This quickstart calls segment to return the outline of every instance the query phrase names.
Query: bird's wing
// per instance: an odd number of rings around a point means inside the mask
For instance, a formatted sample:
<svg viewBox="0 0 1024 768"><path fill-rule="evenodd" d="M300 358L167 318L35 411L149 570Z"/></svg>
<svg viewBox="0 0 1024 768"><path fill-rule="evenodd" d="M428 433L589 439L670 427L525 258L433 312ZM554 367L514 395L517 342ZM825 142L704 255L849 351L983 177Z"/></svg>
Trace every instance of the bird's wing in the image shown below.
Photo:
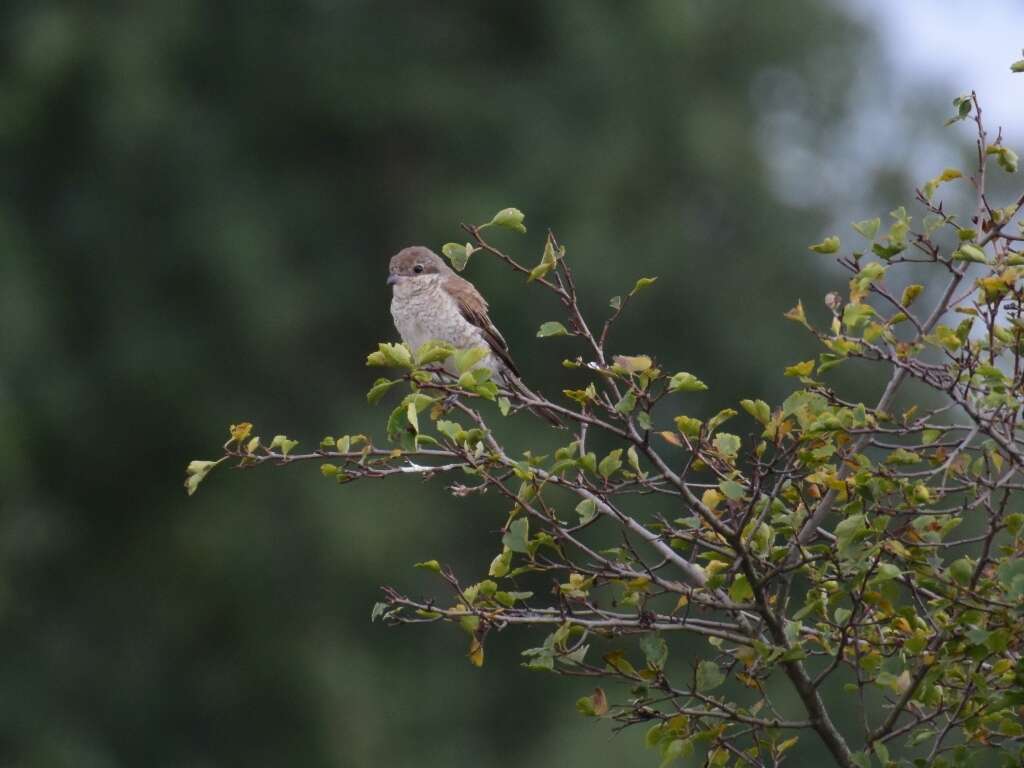
<svg viewBox="0 0 1024 768"><path fill-rule="evenodd" d="M464 318L473 325L480 329L492 352L504 363L514 376L519 377L519 372L511 358L507 342L489 318L487 302L470 282L453 274L446 276L444 288L454 300Z"/></svg>

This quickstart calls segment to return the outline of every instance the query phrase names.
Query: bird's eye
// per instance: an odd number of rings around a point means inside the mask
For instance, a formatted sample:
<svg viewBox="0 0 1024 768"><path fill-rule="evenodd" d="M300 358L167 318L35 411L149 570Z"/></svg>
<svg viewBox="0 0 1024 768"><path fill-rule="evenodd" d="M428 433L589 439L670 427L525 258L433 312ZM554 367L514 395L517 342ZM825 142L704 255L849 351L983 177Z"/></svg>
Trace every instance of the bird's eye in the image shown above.
<svg viewBox="0 0 1024 768"><path fill-rule="evenodd" d="M414 266L413 271L417 274L422 273L423 271L423 266L421 265L418 265Z"/></svg>

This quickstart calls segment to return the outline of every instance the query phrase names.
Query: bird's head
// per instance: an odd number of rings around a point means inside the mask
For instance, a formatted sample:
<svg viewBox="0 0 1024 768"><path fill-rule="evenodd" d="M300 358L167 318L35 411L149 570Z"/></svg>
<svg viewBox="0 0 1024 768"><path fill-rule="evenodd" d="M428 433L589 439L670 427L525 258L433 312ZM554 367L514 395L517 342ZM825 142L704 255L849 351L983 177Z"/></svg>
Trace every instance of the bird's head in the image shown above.
<svg viewBox="0 0 1024 768"><path fill-rule="evenodd" d="M411 287L420 282L426 284L429 277L434 277L449 270L443 259L429 249L423 246L411 246L401 250L391 259L389 267L388 285L405 285Z"/></svg>

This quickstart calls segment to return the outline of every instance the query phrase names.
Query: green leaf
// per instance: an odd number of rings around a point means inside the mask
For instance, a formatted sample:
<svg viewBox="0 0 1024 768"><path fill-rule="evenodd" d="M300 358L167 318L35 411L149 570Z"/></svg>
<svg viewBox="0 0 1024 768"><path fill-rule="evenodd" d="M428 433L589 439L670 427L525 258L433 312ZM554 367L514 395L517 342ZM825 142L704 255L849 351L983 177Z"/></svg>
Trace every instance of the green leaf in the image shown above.
<svg viewBox="0 0 1024 768"><path fill-rule="evenodd" d="M972 97L968 94L954 98L952 103L955 111L954 116L948 119L944 124L947 126L963 120L970 115L973 106Z"/></svg>
<svg viewBox="0 0 1024 768"><path fill-rule="evenodd" d="M996 155L997 161L1001 168L1008 173L1015 173L1018 166L1018 155L1011 149L1001 145L989 145L986 149L986 155Z"/></svg>
<svg viewBox="0 0 1024 768"><path fill-rule="evenodd" d="M189 496L193 495L200 484L211 470L220 462L216 461L209 461L195 460L190 462L186 469L186 479L184 484Z"/></svg>
<svg viewBox="0 0 1024 768"><path fill-rule="evenodd" d="M1010 65L1011 73L1019 73L1024 72L1024 59L1016 61Z"/></svg>
<svg viewBox="0 0 1024 768"><path fill-rule="evenodd" d="M693 744L691 739L674 739L666 745L662 753L662 760L658 768L667 768L671 763L680 758L691 756L694 750Z"/></svg>
<svg viewBox="0 0 1024 768"><path fill-rule="evenodd" d="M673 375L670 379L667 391L671 393L682 392L693 392L706 390L709 388L702 381L692 374L685 372L680 372Z"/></svg>
<svg viewBox="0 0 1024 768"><path fill-rule="evenodd" d="M856 304L851 303L845 306L843 314L843 324L851 331L856 331L862 329L876 316L876 312L872 306L864 303Z"/></svg>
<svg viewBox="0 0 1024 768"><path fill-rule="evenodd" d="M969 584L973 575L974 565L970 559L965 557L957 560L949 565L948 572L951 578L960 585L965 586Z"/></svg>
<svg viewBox="0 0 1024 768"><path fill-rule="evenodd" d="M768 404L761 399L755 400L745 399L740 401L741 407L761 424L766 425L771 421L771 410Z"/></svg>
<svg viewBox="0 0 1024 768"><path fill-rule="evenodd" d="M838 252L841 246L840 238L837 236L831 236L825 238L822 242L809 246L809 250L821 254L832 254Z"/></svg>
<svg viewBox="0 0 1024 768"><path fill-rule="evenodd" d="M490 353L488 347L471 347L454 352L453 361L457 371L460 375L472 369Z"/></svg>
<svg viewBox="0 0 1024 768"><path fill-rule="evenodd" d="M954 260L985 264L987 261L986 255L982 249L970 243L962 243L959 249L953 252L952 256Z"/></svg>
<svg viewBox="0 0 1024 768"><path fill-rule="evenodd" d="M563 336L568 335L568 331L563 324L557 321L549 321L542 324L536 335L539 338L543 338L555 336Z"/></svg>
<svg viewBox="0 0 1024 768"><path fill-rule="evenodd" d="M674 418L676 426L681 433L691 438L697 438L700 432L703 421L689 416L681 415Z"/></svg>
<svg viewBox="0 0 1024 768"><path fill-rule="evenodd" d="M626 415L632 413L636 406L636 396L633 390L629 389L621 398L614 407L617 412Z"/></svg>
<svg viewBox="0 0 1024 768"><path fill-rule="evenodd" d="M733 480L729 480L719 483L719 488L728 500L736 501L741 500L745 494L745 489L743 485Z"/></svg>
<svg viewBox="0 0 1024 768"><path fill-rule="evenodd" d="M734 578L733 584L730 586L729 593L730 598L735 602L740 603L753 598L753 591L746 576L742 574L737 574Z"/></svg>
<svg viewBox="0 0 1024 768"><path fill-rule="evenodd" d="M439 573L441 572L441 567L439 563L435 558L431 560L424 561L413 564L417 568L428 570Z"/></svg>
<svg viewBox="0 0 1024 768"><path fill-rule="evenodd" d="M741 440L738 436L728 433L723 432L715 436L713 443L714 446L719 453L728 458L735 458L740 450L741 444Z"/></svg>
<svg viewBox="0 0 1024 768"><path fill-rule="evenodd" d="M889 563L882 563L878 566L876 574L873 579L874 582L879 582L891 580L901 577L901 570L895 564Z"/></svg>
<svg viewBox="0 0 1024 768"><path fill-rule="evenodd" d="M725 675L716 663L708 660L699 662L696 672L696 682L698 691L704 693L713 690L721 685L725 680Z"/></svg>
<svg viewBox="0 0 1024 768"><path fill-rule="evenodd" d="M737 411L731 408L727 408L720 411L707 421L707 431L712 432L718 428L721 424L737 415Z"/></svg>
<svg viewBox="0 0 1024 768"><path fill-rule="evenodd" d="M632 374L637 373L641 373L648 370L652 367L653 363L652 359L647 355L628 356L626 355L619 355L614 357L613 362L613 369L618 373Z"/></svg>
<svg viewBox="0 0 1024 768"><path fill-rule="evenodd" d="M510 229L517 232L526 234L527 230L524 224L525 215L518 208L510 207L499 211L486 226L494 225Z"/></svg>
<svg viewBox="0 0 1024 768"><path fill-rule="evenodd" d="M497 401L498 409L502 416L506 416L510 413L511 404L508 398L504 397L499 397Z"/></svg>
<svg viewBox="0 0 1024 768"><path fill-rule="evenodd" d="M1008 560L999 566L998 573L999 580L1006 591L1007 595L1011 600L1018 600L1024 596L1024 559L1018 558L1014 558Z"/></svg>
<svg viewBox="0 0 1024 768"><path fill-rule="evenodd" d="M885 464L910 465L918 463L923 459L916 453L902 448L899 448L892 451L885 460Z"/></svg>
<svg viewBox="0 0 1024 768"><path fill-rule="evenodd" d="M450 242L442 245L442 252L449 260L456 271L460 271L464 270L472 253L476 250L470 243L462 244Z"/></svg>
<svg viewBox="0 0 1024 768"><path fill-rule="evenodd" d="M492 561L489 567L488 575L495 578L501 578L508 574L510 567L512 555L512 551L508 548L504 548L501 554L497 555Z"/></svg>
<svg viewBox="0 0 1024 768"><path fill-rule="evenodd" d="M558 252L555 251L553 242L550 235L546 241L541 261L537 266L532 269L528 277L528 283L544 277L557 265L557 260L563 256L565 251L564 247L559 248Z"/></svg>
<svg viewBox="0 0 1024 768"><path fill-rule="evenodd" d="M277 448L283 456L287 457L293 448L298 445L299 441L297 440L291 440L284 435L276 435L273 439L269 447L269 450L273 451Z"/></svg>
<svg viewBox="0 0 1024 768"><path fill-rule="evenodd" d="M442 362L452 355L455 351L451 345L435 340L429 340L421 345L414 355L414 359L417 366L422 366L437 362Z"/></svg>
<svg viewBox="0 0 1024 768"><path fill-rule="evenodd" d="M384 378L378 378L366 395L367 402L372 405L377 404L383 397L394 385L399 383L399 380L391 380Z"/></svg>
<svg viewBox="0 0 1024 768"><path fill-rule="evenodd" d="M633 288L630 292L629 296L633 296L639 291L655 283L658 278L656 277L641 277L636 282Z"/></svg>
<svg viewBox="0 0 1024 768"><path fill-rule="evenodd" d="M814 369L815 365L815 361L812 359L786 367L784 370L784 376L801 377L810 376Z"/></svg>
<svg viewBox="0 0 1024 768"><path fill-rule="evenodd" d="M622 449L613 449L607 456L603 458L598 466L598 471L600 475L606 479L610 478L613 474L621 468L622 464L621 457L622 453Z"/></svg>
<svg viewBox="0 0 1024 768"><path fill-rule="evenodd" d="M579 515L580 520L580 524L585 524L591 521L597 514L597 505L592 499L583 499L575 508L576 513Z"/></svg>
<svg viewBox="0 0 1024 768"><path fill-rule="evenodd" d="M855 545L868 534L866 518L862 515L853 515L841 521L834 529L840 556L845 557L853 553Z"/></svg>
<svg viewBox="0 0 1024 768"><path fill-rule="evenodd" d="M366 362L367 366L390 366L412 368L412 356L408 348L403 344L380 343L378 346L378 351L368 355Z"/></svg>
<svg viewBox="0 0 1024 768"><path fill-rule="evenodd" d="M659 669L663 668L668 655L668 647L664 639L657 634L652 632L642 636L639 642L640 649L644 653L647 663L650 667Z"/></svg>
<svg viewBox="0 0 1024 768"><path fill-rule="evenodd" d="M901 304L905 307L909 307L923 291L923 286L919 284L910 284L903 290L901 298Z"/></svg>
<svg viewBox="0 0 1024 768"><path fill-rule="evenodd" d="M528 535L529 537L529 522L527 518L518 518L511 523L508 528L502 539L503 545L513 552L524 554L529 554Z"/></svg>
<svg viewBox="0 0 1024 768"><path fill-rule="evenodd" d="M802 305L802 301L798 300L797 305L783 314L785 318L798 322L808 328L811 328L806 319L805 311Z"/></svg>
<svg viewBox="0 0 1024 768"><path fill-rule="evenodd" d="M874 217L876 218L863 220L852 224L853 229L864 238L870 241L874 240L880 227L881 221L879 217Z"/></svg>

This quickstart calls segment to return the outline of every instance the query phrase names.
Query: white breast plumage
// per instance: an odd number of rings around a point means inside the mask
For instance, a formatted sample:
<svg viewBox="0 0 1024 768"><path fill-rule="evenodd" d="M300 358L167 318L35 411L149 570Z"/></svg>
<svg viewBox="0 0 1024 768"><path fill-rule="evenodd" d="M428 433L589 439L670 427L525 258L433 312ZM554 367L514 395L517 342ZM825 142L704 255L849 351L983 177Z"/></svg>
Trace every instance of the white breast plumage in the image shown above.
<svg viewBox="0 0 1024 768"><path fill-rule="evenodd" d="M460 349L488 345L480 329L466 320L455 301L441 286L439 279L432 276L426 279L418 278L415 285L396 283L391 306L391 312L397 330L405 343L414 351L428 340L440 340ZM501 371L500 361L491 354L479 363L498 375Z"/></svg>

